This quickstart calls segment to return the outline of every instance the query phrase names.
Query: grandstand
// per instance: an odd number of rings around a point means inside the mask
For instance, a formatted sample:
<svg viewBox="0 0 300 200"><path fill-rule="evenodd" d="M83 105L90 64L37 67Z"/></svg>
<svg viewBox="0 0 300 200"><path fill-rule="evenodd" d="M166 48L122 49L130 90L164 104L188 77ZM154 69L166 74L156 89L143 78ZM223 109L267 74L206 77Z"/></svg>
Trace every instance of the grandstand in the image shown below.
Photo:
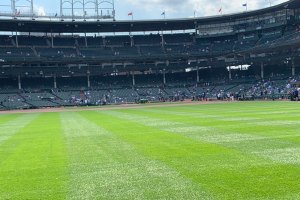
<svg viewBox="0 0 300 200"><path fill-rule="evenodd" d="M85 105L95 105L133 103L139 103L142 99L150 102L165 101L171 101L225 99L247 100L252 99L288 99L297 86L299 80L300 20L300 3L296 0L289 1L272 7L259 10L236 14L212 17L163 20L112 21L56 21L38 20L0 19L0 98L0 110Z"/></svg>

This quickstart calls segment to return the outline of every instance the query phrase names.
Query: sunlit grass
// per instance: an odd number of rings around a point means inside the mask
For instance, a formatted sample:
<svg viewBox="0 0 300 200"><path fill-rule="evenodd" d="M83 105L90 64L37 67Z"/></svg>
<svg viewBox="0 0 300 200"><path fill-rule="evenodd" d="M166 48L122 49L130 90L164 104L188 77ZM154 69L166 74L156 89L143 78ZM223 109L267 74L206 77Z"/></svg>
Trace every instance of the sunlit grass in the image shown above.
<svg viewBox="0 0 300 200"><path fill-rule="evenodd" d="M1 115L0 120L0 199L300 199L300 136L299 125L300 119L299 104L290 102L251 102L247 103L239 103L146 108L73 112L28 114Z"/></svg>

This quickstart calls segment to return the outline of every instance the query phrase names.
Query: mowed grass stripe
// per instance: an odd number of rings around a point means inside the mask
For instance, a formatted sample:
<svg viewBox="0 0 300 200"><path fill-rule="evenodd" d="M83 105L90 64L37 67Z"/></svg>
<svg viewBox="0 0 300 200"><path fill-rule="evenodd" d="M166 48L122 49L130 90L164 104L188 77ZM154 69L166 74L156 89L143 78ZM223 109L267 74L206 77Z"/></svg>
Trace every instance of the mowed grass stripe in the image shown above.
<svg viewBox="0 0 300 200"><path fill-rule="evenodd" d="M69 156L70 173L69 192L68 199L181 199L185 198L194 199L211 199L211 197L205 192L199 186L188 179L183 178L179 173L169 168L163 164L138 153L133 146L122 140L116 135L99 125L101 120L96 112L83 112L79 114L73 113L62 113L61 118L64 129L65 137L68 148Z"/></svg>
<svg viewBox="0 0 300 200"><path fill-rule="evenodd" d="M4 142L1 147L0 156L1 163L0 166L0 199L64 199L66 196L66 185L65 185L67 177L66 170L66 157L63 138L61 134L61 126L58 114L52 113L48 113L46 114L35 115L31 114L24 115L20 118L26 126L20 127L15 124L15 126L11 126L9 131L14 131L13 128L17 128L16 134Z"/></svg>
<svg viewBox="0 0 300 200"><path fill-rule="evenodd" d="M189 116L196 116L202 120L206 120L210 121L215 119L219 120L228 121L249 121L256 120L267 117L276 120L276 119L285 120L285 116L287 116L295 121L299 120L300 112L296 109L297 104L290 104L290 102L270 102L274 107L269 108L265 102L256 102L256 107L249 109L248 106L249 102L243 102L241 103L223 103L221 108L219 104L216 104L216 107L211 107L214 105L208 105L186 106L181 106L174 109L166 107L151 109L144 109L150 112L159 112L163 111L175 115L185 115L189 112Z"/></svg>
<svg viewBox="0 0 300 200"><path fill-rule="evenodd" d="M206 116L210 117L216 117L220 116L224 118L225 117L234 115L236 112L240 116L244 117L249 118L253 115L255 116L272 115L273 117L280 116L280 114L293 114L299 118L300 114L297 109L297 103L291 102L231 102L233 103L213 104L202 105L188 106L178 106L176 109L177 112L183 111L184 112L188 111L191 113L205 113ZM162 108L148 109L151 110L156 110L175 111L170 107L160 107ZM275 109L279 107L281 109Z"/></svg>
<svg viewBox="0 0 300 200"><path fill-rule="evenodd" d="M202 185L205 185L207 189L216 195L218 199L249 199L253 198L292 199L296 197L300 197L299 191L300 183L296 180L300 178L300 168L292 165L275 163L252 154L238 151L221 145L208 144L203 142L190 139L182 135L175 134L158 128L154 126L149 121L141 122L144 120L143 116L138 117L122 116L122 112L130 112L132 115L133 110L124 110L120 111L100 111L101 123L112 131L119 132L119 136L131 143L147 155L159 160L176 169L181 173ZM167 124L169 123L160 118L160 124Z"/></svg>
<svg viewBox="0 0 300 200"><path fill-rule="evenodd" d="M226 121L226 117L223 119L214 119L214 121L205 118L205 106L199 114L191 114L188 109L185 113L181 110L180 116L176 114L178 108L173 110L145 109L111 111L105 111L113 114L123 116L123 118L132 119L140 122L144 124L151 125L161 129L175 133L184 135L191 138L221 145L236 149L243 152L250 153L270 159L277 162L295 164L300 165L300 157L296 156L300 150L299 144L300 140L300 136L297 126L283 125L282 123L277 126L272 126L272 122L273 120L271 116L269 118L258 116L258 120L257 123L263 121L265 125L253 125L253 119L250 123L245 121L243 117L239 117L237 113L229 117L231 118L242 119L239 121ZM294 117L292 113L289 115L282 116L284 121ZM281 111L285 109L279 107ZM225 113L222 109L220 113ZM267 125L269 121L271 125ZM280 103L279 106L285 103Z"/></svg>
<svg viewBox="0 0 300 200"><path fill-rule="evenodd" d="M0 117L0 165L0 199L223 199L300 199L299 164L300 154L298 124L299 113L294 107L299 104L283 102L249 102L241 103L153 108L129 109L109 111L91 111L67 113L4 115Z"/></svg>
<svg viewBox="0 0 300 200"><path fill-rule="evenodd" d="M215 121L215 126L213 125L207 126L199 125L199 120L189 118L189 113L186 113L186 116L181 116L178 121L177 118L163 111L161 114L158 112L153 113L148 110L139 109L135 110L105 111L103 111L109 114L134 121L144 125L154 127L158 129L185 136L197 141L203 141L218 144L238 150L249 154L252 153L259 156L259 149L261 152L261 156L270 158L270 155L264 152L271 152L275 149L279 149L282 153L287 149L287 154L291 153L291 149L293 146L296 154L299 147L299 144L293 140L298 134L295 133L287 135L283 133L279 135L260 135L248 133L234 132L229 130L225 131L220 128L217 124L223 124L226 126L223 121ZM300 164L300 161L297 156L290 155L290 157L295 159L289 159L296 164ZM287 159L278 159L278 155L274 160L286 163ZM236 122L235 126L243 126L243 124ZM286 154L281 153L282 156Z"/></svg>
<svg viewBox="0 0 300 200"><path fill-rule="evenodd" d="M4 124L10 121L15 119L20 116L22 115L14 114L10 114L8 115L0 115L0 127L3 123ZM0 133L1 135L1 131Z"/></svg>
<svg viewBox="0 0 300 200"><path fill-rule="evenodd" d="M178 107L179 108L175 110L155 109L144 109L154 113L157 112L159 113L163 111L170 114L178 116L185 116L189 112L189 116L193 116L198 118L205 122L205 121L218 120L219 120L227 122L243 121L248 122L254 121L254 122L259 120L262 118L270 118L275 121L278 120L287 120L287 119L282 116L288 116L289 118L288 120L293 120L297 123L295 123L296 126L300 115L300 113L298 112L282 111L279 113L269 113L269 111L265 111L264 114L260 113L261 114L250 113L246 113L248 112L247 110L239 109L239 111L231 112L226 109L219 110L208 114L205 109L198 110L196 106L195 105L195 109L186 108ZM263 107L260 109L264 109ZM283 109L285 108L280 108Z"/></svg>
<svg viewBox="0 0 300 200"><path fill-rule="evenodd" d="M105 113L118 117L126 119L137 122L141 124L159 129L165 131L182 135L188 137L197 141L201 141L218 144L229 142L257 140L262 139L263 137L246 134L228 133L221 130L215 127L207 125L201 125L193 123L190 119L186 120L181 118L189 117L188 114L178 117L174 117L171 113L168 114L164 111L161 112L157 111L154 113L148 111L150 110L137 109L139 110L131 110L109 111L102 111ZM216 123L217 121L213 122Z"/></svg>
<svg viewBox="0 0 300 200"><path fill-rule="evenodd" d="M256 148L261 148L264 150L269 146L263 145L259 145L263 142L274 145L278 148L283 147L299 146L297 142L284 141L281 139L293 138L300 134L294 133L295 129L292 129L293 133L289 134L284 133L271 135L269 134L266 135L264 130L261 134L254 132L244 132L234 131L230 129L226 130L227 129L222 127L228 127L235 128L236 126L243 127L246 131L247 124L245 124L243 120L240 122L225 122L222 120L214 120L212 123L211 120L201 120L196 116L191 116L188 111L185 115L181 114L178 116L169 111L167 113L164 109L161 113L157 110L153 113L152 110L137 109L135 110L103 111L105 113L138 122L144 125L155 127L161 130L183 135L197 141L199 140L211 143L220 144L225 146L232 147L239 143L249 144L244 150L249 152L249 145L250 145L254 145L252 150L259 150ZM202 119L202 114L198 114ZM277 131L279 129L273 129Z"/></svg>
<svg viewBox="0 0 300 200"><path fill-rule="evenodd" d="M170 121L178 122L179 121L187 125L194 126L198 126L205 127L216 133L220 132L225 133L232 133L241 136L236 138L238 141L239 139L243 140L244 136L251 135L256 137L252 138L248 138L251 140L256 138L259 139L276 139L276 138L289 140L292 139L298 146L298 139L300 135L298 131L300 117L295 117L292 113L287 115L278 115L282 117L279 119L277 114L275 121L273 115L267 116L256 115L255 118L246 118L237 113L222 117L222 113L226 113L226 110L220 110L214 117L206 115L206 111L204 106L201 112L196 113L190 112L190 110L183 111L182 108L177 108L182 111L178 113L177 109L171 110L166 111L165 109L159 110L139 109L141 110L128 110L128 114L138 112L143 113L148 116L154 117L157 119L166 119ZM230 141L236 142L236 140L228 138L230 143ZM242 115L245 111L241 109L241 113ZM260 110L259 106L257 109ZM247 140L247 136L245 139Z"/></svg>
<svg viewBox="0 0 300 200"><path fill-rule="evenodd" d="M31 114L29 115L8 115L8 116L5 121L4 119L2 122L4 123L0 124L0 146L7 140L13 136L30 123L36 118L37 118L38 114ZM1 149L5 150L5 148L0 148ZM1 159L0 162L1 164Z"/></svg>
<svg viewBox="0 0 300 200"><path fill-rule="evenodd" d="M300 118L299 111L294 107L298 104L287 102L270 102L274 106L264 113L271 112L271 114L259 114L265 109L267 103L263 102L257 102L256 110L257 114L251 112L251 116L247 115L247 107L248 103L238 103L236 108L231 108L232 104L224 105L224 109L220 109L213 116L207 115L206 105L199 111L199 106L195 106L193 112L190 108L184 112L181 108L177 109L182 111L179 115L177 111L167 110L164 109L163 115L167 116L174 116L170 119L177 118L188 123L194 123L201 124L203 126L211 126L224 132L228 132L244 134L250 134L269 138L270 140L274 140L274 142L270 141L269 144L275 145L277 143L288 143L293 146L299 146L300 139L300 135L298 130ZM235 113L228 116L228 110L239 110L239 113ZM274 112L280 110L281 114L272 114L272 111ZM156 112L160 113L161 111L147 110L150 112Z"/></svg>
<svg viewBox="0 0 300 200"><path fill-rule="evenodd" d="M265 103L259 102L256 107L256 115L251 113L252 117L245 117L247 112L244 108L244 106L239 107L240 111L228 114L228 105L224 105L224 109L220 109L215 115L206 116L206 111L205 106L200 110L198 105L193 111L189 108L186 110L180 107L176 110L154 109L137 110L132 112L139 112L157 118L164 117L160 119L175 119L175 122L178 122L177 118L186 123L186 131L193 137L195 131L196 137L198 136L214 143L214 138L219 137L220 141L224 141L224 145L245 151L251 152L259 156L262 156L277 162L300 165L300 159L299 155L300 149L299 145L300 141L299 125L300 117L294 113L300 113L295 107L295 103L283 102L271 102L274 106L265 111ZM199 134L198 130L192 127L199 124L206 127L206 134ZM241 104L246 106L247 109L247 103ZM267 114L262 115L263 111ZM273 114L279 112L282 114Z"/></svg>

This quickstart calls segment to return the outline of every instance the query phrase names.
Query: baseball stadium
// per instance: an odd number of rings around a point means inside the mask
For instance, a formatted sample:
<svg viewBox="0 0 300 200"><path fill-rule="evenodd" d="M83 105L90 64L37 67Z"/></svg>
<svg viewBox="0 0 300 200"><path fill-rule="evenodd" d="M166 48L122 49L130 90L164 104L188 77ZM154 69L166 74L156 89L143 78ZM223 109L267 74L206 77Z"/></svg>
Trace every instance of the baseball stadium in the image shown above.
<svg viewBox="0 0 300 200"><path fill-rule="evenodd" d="M117 10L120 1L106 0L52 0L60 3L60 12L52 14L36 13L34 0L1 0L0 5L0 199L157 199L191 199L224 200L238 199L257 200L300 200L300 114L299 109L300 70L300 0L289 0L254 9L248 9L250 2L238 1L246 11L225 13L221 3L216 15L200 16L191 16L168 18L168 10L163 10L159 19L134 19L135 12L129 11L125 19L118 19Z"/></svg>

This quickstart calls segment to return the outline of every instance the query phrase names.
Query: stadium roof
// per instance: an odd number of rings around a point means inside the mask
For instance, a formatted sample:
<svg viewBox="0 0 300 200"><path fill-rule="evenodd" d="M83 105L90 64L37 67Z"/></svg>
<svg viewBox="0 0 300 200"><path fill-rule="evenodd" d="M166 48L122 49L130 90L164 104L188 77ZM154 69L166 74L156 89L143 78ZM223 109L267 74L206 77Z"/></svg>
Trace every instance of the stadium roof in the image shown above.
<svg viewBox="0 0 300 200"><path fill-rule="evenodd" d="M217 23L225 21L237 20L240 18L255 16L270 12L278 11L284 9L291 9L300 7L300 0L290 0L290 1L271 7L258 10L234 14L208 17L196 18L176 19L154 20L121 21L60 21L56 20L52 21L44 21L36 19L34 20L25 19L27 20L19 19L0 19L0 31L34 32L52 33L86 33L113 32L132 32L155 31L187 30L191 29L195 29L196 25L205 24Z"/></svg>

